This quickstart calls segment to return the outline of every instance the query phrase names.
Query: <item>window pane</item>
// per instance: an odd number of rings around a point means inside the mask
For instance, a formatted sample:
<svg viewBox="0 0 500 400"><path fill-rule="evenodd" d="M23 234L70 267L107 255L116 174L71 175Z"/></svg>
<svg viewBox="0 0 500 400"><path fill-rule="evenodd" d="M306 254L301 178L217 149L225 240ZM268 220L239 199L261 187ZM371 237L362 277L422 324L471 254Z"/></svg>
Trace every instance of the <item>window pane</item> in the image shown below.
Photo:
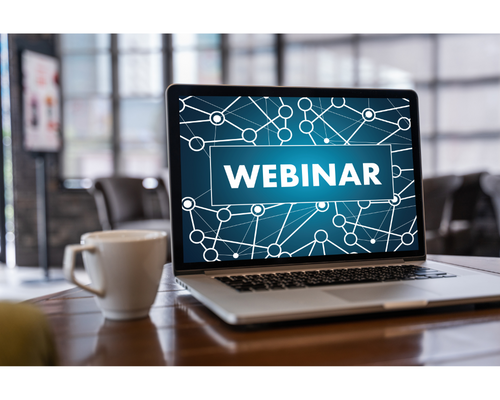
<svg viewBox="0 0 500 400"><path fill-rule="evenodd" d="M434 176L434 172L435 166L433 165L433 161L435 158L435 147L434 143L429 140L422 139L421 143L421 147L422 169L422 173L424 178Z"/></svg>
<svg viewBox="0 0 500 400"><path fill-rule="evenodd" d="M107 99L79 99L64 101L64 131L63 174L63 178L93 178L112 175L113 169L111 142L111 101Z"/></svg>
<svg viewBox="0 0 500 400"><path fill-rule="evenodd" d="M162 70L162 54L159 52L149 54L123 54L119 56L119 90L121 96L132 96L136 95L143 96L160 96L164 92Z"/></svg>
<svg viewBox="0 0 500 400"><path fill-rule="evenodd" d="M228 38L229 52L228 56L229 62L228 83L232 84L265 85L273 85L277 83L275 46L275 35L267 34L230 34Z"/></svg>
<svg viewBox="0 0 500 400"><path fill-rule="evenodd" d="M443 133L462 134L489 132L498 132L500 129L500 83L468 86L462 85L446 86L439 91L438 115L439 131Z"/></svg>
<svg viewBox="0 0 500 400"><path fill-rule="evenodd" d="M239 48L241 49L245 48L250 49L261 49L265 47L269 48L274 46L275 40L275 34L232 34L228 36L229 47L233 49Z"/></svg>
<svg viewBox="0 0 500 400"><path fill-rule="evenodd" d="M470 79L482 77L498 76L500 72L500 35L439 35L439 77L443 79Z"/></svg>
<svg viewBox="0 0 500 400"><path fill-rule="evenodd" d="M174 34L172 38L173 42L173 46L174 50L191 49L214 49L220 46L220 34Z"/></svg>
<svg viewBox="0 0 500 400"><path fill-rule="evenodd" d="M220 51L216 50L207 50L203 51L189 50L182 50L180 51L175 51L173 55L174 71L174 81L177 83L197 83L216 84L221 83L221 66Z"/></svg>
<svg viewBox="0 0 500 400"><path fill-rule="evenodd" d="M109 99L77 99L64 101L64 132L66 142L71 141L76 139L81 140L87 138L90 140L100 139L98 140L111 140L112 119L111 102Z"/></svg>
<svg viewBox="0 0 500 400"><path fill-rule="evenodd" d="M498 163L498 159L500 152L500 138L494 138L492 139L442 139L438 141L438 152L437 156L438 164L438 170L440 174L461 174L484 171L488 171L491 173L500 173L500 163Z"/></svg>
<svg viewBox="0 0 500 400"><path fill-rule="evenodd" d="M120 141L120 173L138 177L157 176L162 168L164 168L166 148L165 138L163 99L127 99L120 102L120 124L121 128Z"/></svg>
<svg viewBox="0 0 500 400"><path fill-rule="evenodd" d="M161 50L162 46L162 40L160 34L118 34L118 47L119 51L133 51L138 50L145 51L157 51Z"/></svg>
<svg viewBox="0 0 500 400"><path fill-rule="evenodd" d="M99 94L108 95L111 93L111 58L109 54L104 54L100 55L68 55L63 57L62 62L62 88L66 96L75 96Z"/></svg>
<svg viewBox="0 0 500 400"><path fill-rule="evenodd" d="M373 35L368 38L361 35L360 44L360 86L371 87L414 88L416 81L428 81L432 76L432 61L431 57L432 39L429 35L421 35L415 36L411 35L394 37L382 35Z"/></svg>
<svg viewBox="0 0 500 400"><path fill-rule="evenodd" d="M174 82L179 83L197 83L216 84L221 83L221 65L220 42L220 35L216 34L173 34L173 48Z"/></svg>
<svg viewBox="0 0 500 400"><path fill-rule="evenodd" d="M103 51L110 49L110 34L62 34L60 40L61 38L61 49L63 53L68 52L95 51Z"/></svg>
<svg viewBox="0 0 500 400"><path fill-rule="evenodd" d="M343 42L338 44L324 45L291 45L286 47L285 56L285 65L284 80L286 85L330 86L354 86L354 67L353 48L347 43Z"/></svg>
<svg viewBox="0 0 500 400"><path fill-rule="evenodd" d="M316 42L316 43L321 42L330 43L334 41L350 41L354 35L348 34L286 34L284 37L287 44L297 43Z"/></svg>
<svg viewBox="0 0 500 400"><path fill-rule="evenodd" d="M267 51L263 51L247 53L235 52L230 54L229 59L229 75L228 80L230 84L249 85L274 85L277 83L275 59L274 52L270 49Z"/></svg>
<svg viewBox="0 0 500 400"><path fill-rule="evenodd" d="M201 49L218 48L220 45L220 35L218 34L199 34L198 36L197 34L198 41L198 45Z"/></svg>
<svg viewBox="0 0 500 400"><path fill-rule="evenodd" d="M186 48L193 49L196 47L197 43L197 35L195 34L174 34L172 37L172 43L174 50L179 50L183 48Z"/></svg>
<svg viewBox="0 0 500 400"><path fill-rule="evenodd" d="M164 168L164 155L157 150L149 148L140 148L129 146L124 146L121 153L121 162L120 173L127 176L143 178L148 177L158 177L162 168Z"/></svg>
<svg viewBox="0 0 500 400"><path fill-rule="evenodd" d="M65 178L88 178L92 179L96 178L109 176L113 174L112 150L109 142L85 140L80 140L65 143L63 155L63 169Z"/></svg>

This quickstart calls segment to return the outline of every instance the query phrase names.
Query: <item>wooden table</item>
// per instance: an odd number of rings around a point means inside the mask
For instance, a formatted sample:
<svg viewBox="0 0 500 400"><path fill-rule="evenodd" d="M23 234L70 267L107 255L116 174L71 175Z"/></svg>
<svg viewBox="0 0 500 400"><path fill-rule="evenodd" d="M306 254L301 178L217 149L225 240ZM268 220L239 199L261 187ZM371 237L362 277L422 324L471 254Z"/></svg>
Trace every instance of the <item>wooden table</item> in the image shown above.
<svg viewBox="0 0 500 400"><path fill-rule="evenodd" d="M148 318L140 320L121 322L105 320L91 295L77 288L33 300L48 316L53 328L62 365L170 365L203 366L225 365L234 366L318 366L335 365L350 366L373 365L500 365L500 303L362 316L326 318L304 321L236 327L226 324L174 282L171 268L165 267L158 295ZM447 256L430 256L429 258L500 274L500 258L490 258Z"/></svg>

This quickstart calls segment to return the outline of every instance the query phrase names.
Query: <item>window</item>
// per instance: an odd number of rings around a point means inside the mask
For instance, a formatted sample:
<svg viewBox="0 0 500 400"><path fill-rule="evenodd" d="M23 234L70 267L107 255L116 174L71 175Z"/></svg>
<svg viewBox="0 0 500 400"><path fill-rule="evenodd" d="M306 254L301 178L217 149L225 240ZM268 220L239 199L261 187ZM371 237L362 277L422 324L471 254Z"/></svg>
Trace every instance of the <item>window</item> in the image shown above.
<svg viewBox="0 0 500 400"><path fill-rule="evenodd" d="M90 187L91 179L115 174L139 177L158 176L167 163L166 158L164 92L173 74L174 82L193 83L222 83L221 35L176 34L172 35L150 34L64 34L59 36L62 70L64 145L62 156L62 176L65 188L81 188ZM168 59L173 59L173 71L169 64Z"/></svg>
<svg viewBox="0 0 500 400"><path fill-rule="evenodd" d="M221 38L220 34L207 34L203 35L195 34L174 34L172 38L173 44L173 54L174 82L179 83L207 83L218 84L222 83Z"/></svg>
<svg viewBox="0 0 500 400"><path fill-rule="evenodd" d="M228 84L263 85L277 85L277 64L275 46L276 39L275 35L269 34L234 34L228 36Z"/></svg>
<svg viewBox="0 0 500 400"><path fill-rule="evenodd" d="M119 125L117 153L118 153L118 172L123 175L139 177L157 176L160 170L165 167L166 154L165 133L164 90L162 55L162 37L158 34L147 35L127 34L118 35L118 61Z"/></svg>
<svg viewBox="0 0 500 400"><path fill-rule="evenodd" d="M500 147L500 35L455 35L451 34L435 35L428 34L412 35L302 35L285 35L285 85L350 86L384 88L406 88L416 90L419 95L423 167L424 176L443 174L457 174L484 171L500 173L500 164L496 161Z"/></svg>
<svg viewBox="0 0 500 400"><path fill-rule="evenodd" d="M156 176L166 164L165 123L163 92L169 83L194 83L268 85L280 84L305 86L411 88L419 94L424 176L451 173L464 173L485 170L494 173L500 172L497 156L500 145L500 79L500 35L406 34L375 35L331 34L190 34L154 35L138 34L100 35L61 35L62 80L64 108L64 149L62 157L63 173L66 187L81 187L89 184L88 178L116 174L123 174L141 177Z"/></svg>
<svg viewBox="0 0 500 400"><path fill-rule="evenodd" d="M63 97L63 120L64 148L62 154L62 168L65 185L70 188L89 184L81 181L82 178L92 178L113 174L113 134L112 86L111 63L111 35L91 35L69 34L60 36L62 93Z"/></svg>

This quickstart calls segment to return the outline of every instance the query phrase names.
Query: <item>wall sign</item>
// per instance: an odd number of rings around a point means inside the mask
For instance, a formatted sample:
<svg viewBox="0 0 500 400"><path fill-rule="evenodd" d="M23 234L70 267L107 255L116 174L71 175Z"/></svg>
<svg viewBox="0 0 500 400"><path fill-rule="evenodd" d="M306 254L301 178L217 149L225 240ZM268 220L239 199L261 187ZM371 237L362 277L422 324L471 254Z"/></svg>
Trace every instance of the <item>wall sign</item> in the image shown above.
<svg viewBox="0 0 500 400"><path fill-rule="evenodd" d="M22 54L23 108L24 139L23 143L25 150L33 152L56 152L61 148L60 128L60 105L59 82L59 66L57 58L26 50Z"/></svg>

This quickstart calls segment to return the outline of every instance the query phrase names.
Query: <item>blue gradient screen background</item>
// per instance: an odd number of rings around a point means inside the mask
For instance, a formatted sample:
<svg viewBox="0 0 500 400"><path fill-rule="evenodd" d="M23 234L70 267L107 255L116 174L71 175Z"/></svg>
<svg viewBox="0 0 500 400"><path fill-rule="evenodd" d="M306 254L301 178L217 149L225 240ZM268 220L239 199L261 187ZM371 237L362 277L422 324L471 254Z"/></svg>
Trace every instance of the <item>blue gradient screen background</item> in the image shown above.
<svg viewBox="0 0 500 400"><path fill-rule="evenodd" d="M357 253L376 253L419 250L418 243L412 149L411 119L408 100L399 98L325 98L208 96L187 96L179 99L182 214L184 263L331 255ZM234 166L241 161L250 171L252 165L270 163L269 148L293 146L294 164L310 163L317 154L326 154L331 151L338 181L345 162L351 162L357 168L380 153L379 162L384 165L383 188L372 186L360 187L349 181L342 189L342 194L304 195L305 201L299 201L302 191L313 189L312 184L308 187L295 186L293 200L286 200L287 196L277 196L278 201L272 203L269 196L248 196L248 204L233 204L213 205L212 179L228 179L224 176L211 177L211 155L214 147L228 147L218 154L231 154L232 148L249 148L247 160L237 153L231 158ZM374 146L385 148L386 156ZM255 190L266 191L257 185ZM384 194L376 195L375 188Z"/></svg>

